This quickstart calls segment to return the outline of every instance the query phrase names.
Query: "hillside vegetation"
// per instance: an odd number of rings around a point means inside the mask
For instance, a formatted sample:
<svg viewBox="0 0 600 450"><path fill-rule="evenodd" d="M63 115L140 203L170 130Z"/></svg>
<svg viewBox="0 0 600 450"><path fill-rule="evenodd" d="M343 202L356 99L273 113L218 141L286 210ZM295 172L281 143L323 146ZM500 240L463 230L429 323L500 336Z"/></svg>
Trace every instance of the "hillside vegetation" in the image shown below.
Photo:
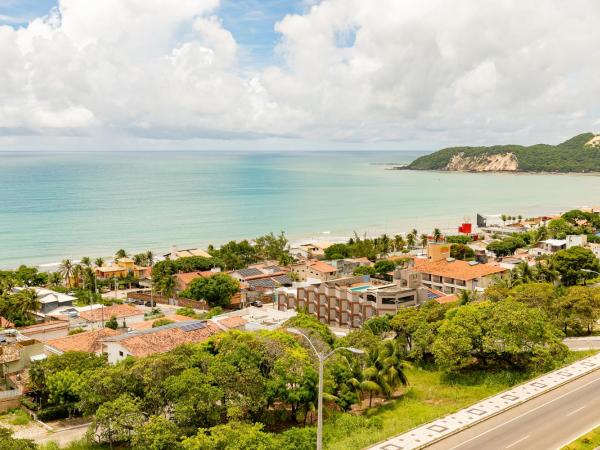
<svg viewBox="0 0 600 450"><path fill-rule="evenodd" d="M506 145L486 147L454 147L443 149L431 154L419 158L404 168L418 170L461 170L457 167L466 167L462 170L480 171L502 171L507 170L529 172L557 172L561 173L572 172L600 172L600 146L595 141L592 145L587 144L596 136L592 133L585 133L574 137L558 145L537 144L529 147L517 145ZM493 165L492 161L502 157L512 156L517 159L517 166L504 169Z"/></svg>

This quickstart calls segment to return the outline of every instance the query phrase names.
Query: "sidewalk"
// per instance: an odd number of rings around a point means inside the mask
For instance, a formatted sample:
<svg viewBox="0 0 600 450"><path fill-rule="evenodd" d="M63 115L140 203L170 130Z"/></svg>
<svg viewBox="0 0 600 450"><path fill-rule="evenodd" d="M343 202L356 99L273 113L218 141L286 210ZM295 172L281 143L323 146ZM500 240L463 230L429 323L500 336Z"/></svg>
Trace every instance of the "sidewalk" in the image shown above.
<svg viewBox="0 0 600 450"><path fill-rule="evenodd" d="M535 397L539 396L573 380L600 368L600 353L517 386L509 390L496 395L455 413L423 425L393 438L370 447L369 450L410 450L419 449L438 441L455 433L496 415Z"/></svg>

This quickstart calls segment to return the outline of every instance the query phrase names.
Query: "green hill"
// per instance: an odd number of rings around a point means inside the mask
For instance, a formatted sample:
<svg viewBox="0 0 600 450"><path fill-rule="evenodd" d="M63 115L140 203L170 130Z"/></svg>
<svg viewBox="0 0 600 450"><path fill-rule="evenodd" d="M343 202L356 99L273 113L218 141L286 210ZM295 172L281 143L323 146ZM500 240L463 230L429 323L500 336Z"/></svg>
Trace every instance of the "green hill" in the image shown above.
<svg viewBox="0 0 600 450"><path fill-rule="evenodd" d="M443 149L431 154L419 158L403 168L417 170L482 171L560 172L558 173L577 172L581 173L590 172L600 172L600 139L592 133L585 133L574 137L558 145L537 144L528 147L517 145L507 145L484 147L454 147Z"/></svg>

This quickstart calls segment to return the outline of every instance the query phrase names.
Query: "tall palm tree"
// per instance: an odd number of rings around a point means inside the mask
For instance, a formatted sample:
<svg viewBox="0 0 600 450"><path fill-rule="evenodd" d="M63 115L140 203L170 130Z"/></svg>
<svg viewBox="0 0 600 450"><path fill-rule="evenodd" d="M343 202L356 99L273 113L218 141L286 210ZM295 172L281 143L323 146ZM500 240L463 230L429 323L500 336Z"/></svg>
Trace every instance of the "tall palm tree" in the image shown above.
<svg viewBox="0 0 600 450"><path fill-rule="evenodd" d="M433 237L435 242L438 242L442 240L442 234L440 229L439 228L435 228L433 232Z"/></svg>
<svg viewBox="0 0 600 450"><path fill-rule="evenodd" d="M394 236L394 247L395 251L400 251L404 248L405 244L405 241L402 235L398 234Z"/></svg>
<svg viewBox="0 0 600 450"><path fill-rule="evenodd" d="M147 263L149 267L152 267L154 263L154 255L152 251L148 250L145 254Z"/></svg>
<svg viewBox="0 0 600 450"><path fill-rule="evenodd" d="M98 267L102 267L104 264L105 260L103 258L99 257L94 260L94 264Z"/></svg>
<svg viewBox="0 0 600 450"><path fill-rule="evenodd" d="M381 248L381 252L384 256L388 254L390 250L390 246L391 242L389 237L387 234L383 234L380 239L379 242Z"/></svg>
<svg viewBox="0 0 600 450"><path fill-rule="evenodd" d="M407 234L407 236L406 241L409 248L413 248L415 246L416 242L416 235L411 232Z"/></svg>
<svg viewBox="0 0 600 450"><path fill-rule="evenodd" d="M501 216L501 220L502 220L504 225L505 225L507 220L508 220L508 216L506 214L502 214Z"/></svg>
<svg viewBox="0 0 600 450"><path fill-rule="evenodd" d="M381 393L389 399L400 385L407 385L408 381L404 372L404 367L402 357L402 351L399 344L396 340L385 340L376 349L368 353L368 366L362 371L363 380L361 383L361 389L369 393L369 407L372 407L372 399L375 392Z"/></svg>
<svg viewBox="0 0 600 450"><path fill-rule="evenodd" d="M428 241L428 235L424 233L422 235L421 233L420 239L421 247L423 248L427 247Z"/></svg>
<svg viewBox="0 0 600 450"><path fill-rule="evenodd" d="M83 278L84 273L83 266L80 264L76 264L75 266L74 264L72 271L72 275L75 287L79 287L79 285ZM84 287L85 289L85 284Z"/></svg>
<svg viewBox="0 0 600 450"><path fill-rule="evenodd" d="M129 255L127 253L124 249L120 249L115 253L115 257L116 259L125 258Z"/></svg>
<svg viewBox="0 0 600 450"><path fill-rule="evenodd" d="M82 257L80 263L82 265L86 267L91 267L91 259L88 257Z"/></svg>
<svg viewBox="0 0 600 450"><path fill-rule="evenodd" d="M58 268L58 272L60 273L64 280L67 287L71 287L72 280L74 268L74 266L70 260L71 259L64 259L60 264Z"/></svg>

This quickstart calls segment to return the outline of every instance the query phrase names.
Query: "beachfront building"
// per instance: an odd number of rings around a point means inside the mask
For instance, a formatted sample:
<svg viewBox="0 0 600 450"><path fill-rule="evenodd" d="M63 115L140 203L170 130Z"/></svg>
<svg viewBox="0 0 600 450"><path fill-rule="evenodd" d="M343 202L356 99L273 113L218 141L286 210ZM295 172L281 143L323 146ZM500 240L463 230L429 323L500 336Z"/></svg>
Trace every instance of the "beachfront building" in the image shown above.
<svg viewBox="0 0 600 450"><path fill-rule="evenodd" d="M415 273L419 275L419 281L424 287L438 290L446 294L457 294L465 290L478 291L482 291L495 281L495 277L502 277L508 274L509 270L499 265L477 263L477 261L465 261L450 258L438 260L421 260L415 259L414 266L405 273Z"/></svg>
<svg viewBox="0 0 600 450"><path fill-rule="evenodd" d="M210 254L203 250L198 248L193 248L185 249L181 250L177 249L177 246L173 245L170 253L163 255L165 259L175 260L180 258L189 257L198 257L211 258Z"/></svg>
<svg viewBox="0 0 600 450"><path fill-rule="evenodd" d="M207 271L197 271L193 272L177 273L175 276L176 290L179 292L187 289L192 281L198 278L205 278L210 277L216 274L221 272L221 268L216 267Z"/></svg>
<svg viewBox="0 0 600 450"><path fill-rule="evenodd" d="M399 308L415 306L426 300L425 293L420 294L416 288L403 287L395 283L389 283L371 278L367 276L355 276L328 281L317 284L303 283L295 287L277 289L275 293L275 301L277 309L284 311L291 309L306 311L317 316L320 321L329 325L358 327L371 317L388 314L395 314Z"/></svg>
<svg viewBox="0 0 600 450"><path fill-rule="evenodd" d="M158 327L134 331L116 336L109 337L102 339L102 353L107 354L109 364L115 364L129 356L142 357L169 351L181 345L201 342L222 331L221 327L210 321L188 320Z"/></svg>
<svg viewBox="0 0 600 450"><path fill-rule="evenodd" d="M321 259L325 257L325 250L332 245L332 243L326 242L315 242L313 243L308 243L295 246L290 249L291 254L297 258L302 259Z"/></svg>
<svg viewBox="0 0 600 450"><path fill-rule="evenodd" d="M140 266L136 265L133 259L127 258L118 258L109 265L95 268L95 274L100 279L104 279L121 278L126 277L131 274L134 277L139 279L148 278L151 276L151 268L149 267Z"/></svg>

